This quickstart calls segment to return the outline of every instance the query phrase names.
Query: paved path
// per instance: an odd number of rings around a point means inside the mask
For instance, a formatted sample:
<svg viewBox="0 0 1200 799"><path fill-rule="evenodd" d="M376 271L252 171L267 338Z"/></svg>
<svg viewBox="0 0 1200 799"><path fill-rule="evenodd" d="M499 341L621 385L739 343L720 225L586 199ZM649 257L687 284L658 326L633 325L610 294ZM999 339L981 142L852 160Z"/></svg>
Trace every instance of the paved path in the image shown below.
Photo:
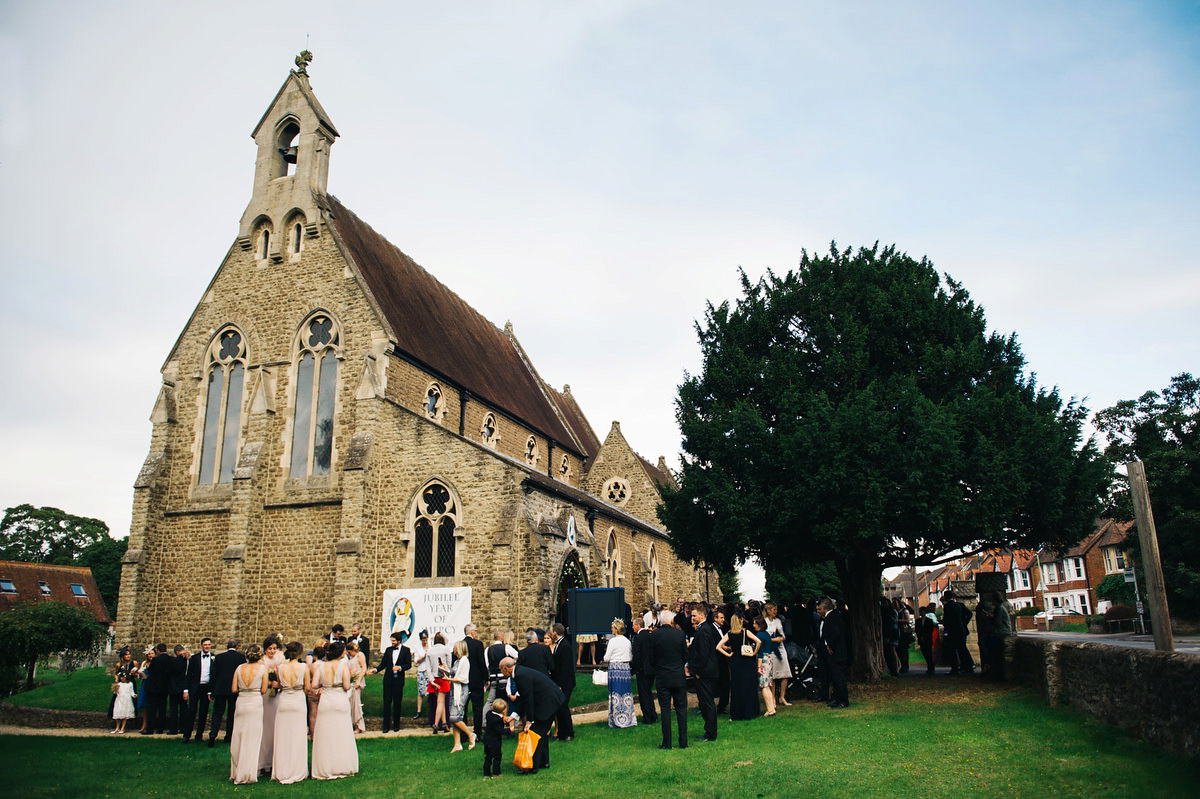
<svg viewBox="0 0 1200 799"><path fill-rule="evenodd" d="M106 737L143 740L148 739L180 739L179 735L161 735L143 736L136 731L127 732L123 735L113 735L108 728L41 728L7 725L0 725L0 735L52 736L61 737ZM432 735L427 727L416 727L384 734L380 731L370 731L356 735L356 740L383 738L394 738L424 736L428 737ZM584 724L607 720L607 710L573 713L574 724ZM204 742L193 741L189 746L205 746ZM443 738L450 739L449 733L441 733Z"/></svg>

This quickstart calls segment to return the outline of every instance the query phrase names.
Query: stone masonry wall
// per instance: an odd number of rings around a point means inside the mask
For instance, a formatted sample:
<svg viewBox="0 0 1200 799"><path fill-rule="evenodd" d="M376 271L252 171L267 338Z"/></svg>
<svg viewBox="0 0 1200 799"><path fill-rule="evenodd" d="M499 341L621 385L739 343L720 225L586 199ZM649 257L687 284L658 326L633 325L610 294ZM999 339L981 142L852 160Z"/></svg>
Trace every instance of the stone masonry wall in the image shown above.
<svg viewBox="0 0 1200 799"><path fill-rule="evenodd" d="M1107 723L1119 726L1164 750L1195 757L1200 755L1200 658L1190 655L1143 650L1095 643L1045 640L1018 636L1009 639L1010 679L1038 691L1052 704L1067 704Z"/></svg>

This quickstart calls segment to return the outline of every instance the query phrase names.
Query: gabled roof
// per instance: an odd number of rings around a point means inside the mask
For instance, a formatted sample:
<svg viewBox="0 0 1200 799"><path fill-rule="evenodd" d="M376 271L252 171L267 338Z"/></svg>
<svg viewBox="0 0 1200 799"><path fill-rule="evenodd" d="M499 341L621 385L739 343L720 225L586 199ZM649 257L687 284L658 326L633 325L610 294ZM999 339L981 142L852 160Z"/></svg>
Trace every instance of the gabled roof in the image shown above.
<svg viewBox="0 0 1200 799"><path fill-rule="evenodd" d="M294 84L310 106L321 124L325 126L335 136L340 136L327 113L320 104L312 90L307 77L291 71L288 78L283 83L251 134L251 138L256 138L261 128L271 114L280 98L288 88L290 84Z"/></svg>
<svg viewBox="0 0 1200 799"><path fill-rule="evenodd" d="M91 610L98 621L107 624L112 622L90 568L74 566L10 561L0 561L0 580L12 581L16 593L0 591L0 611L7 611L21 603L30 601L55 600ZM80 585L85 595L79 597L73 589L73 585Z"/></svg>
<svg viewBox="0 0 1200 799"><path fill-rule="evenodd" d="M568 430L545 387L510 338L457 295L383 237L330 194L325 196L328 215L348 257L354 263L396 340L397 353L408 358L553 439L556 445L585 456L584 445Z"/></svg>

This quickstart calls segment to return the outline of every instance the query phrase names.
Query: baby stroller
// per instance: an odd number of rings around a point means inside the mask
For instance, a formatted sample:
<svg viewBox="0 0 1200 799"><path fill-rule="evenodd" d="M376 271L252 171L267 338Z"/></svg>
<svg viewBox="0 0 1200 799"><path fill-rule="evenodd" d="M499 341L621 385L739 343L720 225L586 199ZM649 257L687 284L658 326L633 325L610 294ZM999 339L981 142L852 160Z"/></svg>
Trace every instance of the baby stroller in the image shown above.
<svg viewBox="0 0 1200 799"><path fill-rule="evenodd" d="M813 699L818 696L819 688L817 652L812 645L801 645L792 641L788 641L784 643L786 649L793 678L788 682L788 698Z"/></svg>

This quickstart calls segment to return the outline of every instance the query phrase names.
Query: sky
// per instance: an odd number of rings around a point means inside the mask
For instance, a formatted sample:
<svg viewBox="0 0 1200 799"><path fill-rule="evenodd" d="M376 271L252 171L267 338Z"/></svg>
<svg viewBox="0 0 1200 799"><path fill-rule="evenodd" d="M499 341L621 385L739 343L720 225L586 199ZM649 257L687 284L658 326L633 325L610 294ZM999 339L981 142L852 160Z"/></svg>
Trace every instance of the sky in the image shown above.
<svg viewBox="0 0 1200 799"><path fill-rule="evenodd" d="M710 303L737 297L740 268L752 278L795 267L803 250L890 243L961 281L998 332L1015 332L1038 381L1097 410L1167 385L1173 374L1200 369L1200 148L1200 5L1196 2L636 2L222 2L81 2L5 0L0 6L0 301L13 342L0 375L0 508L31 502L105 520L118 538L129 533L133 481L146 455L163 361L233 241L251 191L256 151L249 135L306 45L312 87L342 136L331 150L329 191L500 327L508 320L545 381L570 387L602 439L615 419L640 454L677 465L681 445L672 403L683 376L701 367L694 326Z"/></svg>

